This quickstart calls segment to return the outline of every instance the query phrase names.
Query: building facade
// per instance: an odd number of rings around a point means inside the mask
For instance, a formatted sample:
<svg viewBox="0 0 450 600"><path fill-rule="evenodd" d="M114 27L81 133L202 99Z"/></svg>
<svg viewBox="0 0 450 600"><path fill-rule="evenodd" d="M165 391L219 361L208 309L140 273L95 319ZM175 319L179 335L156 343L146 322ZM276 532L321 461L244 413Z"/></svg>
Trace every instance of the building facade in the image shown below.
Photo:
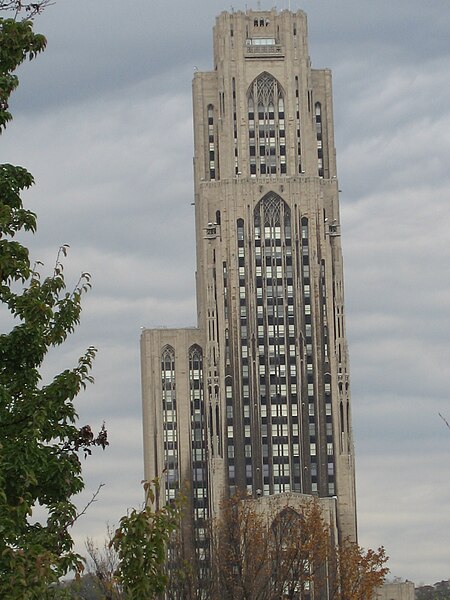
<svg viewBox="0 0 450 600"><path fill-rule="evenodd" d="M332 509L339 539L356 539L355 481L340 235L339 198L334 141L330 70L312 69L308 52L306 15L302 12L250 11L221 13L214 28L214 70L195 73L193 84L195 211L196 230L198 327L187 329L144 329L141 342L145 465L146 477L164 476L166 499L172 499L187 482L192 521L184 525L201 559L207 559L206 521L219 514L221 500L241 489L260 500L284 493L299 500L314 495Z"/></svg>
<svg viewBox="0 0 450 600"><path fill-rule="evenodd" d="M374 600L415 600L415 587L413 582L408 581L404 582L387 583L377 590L375 594Z"/></svg>

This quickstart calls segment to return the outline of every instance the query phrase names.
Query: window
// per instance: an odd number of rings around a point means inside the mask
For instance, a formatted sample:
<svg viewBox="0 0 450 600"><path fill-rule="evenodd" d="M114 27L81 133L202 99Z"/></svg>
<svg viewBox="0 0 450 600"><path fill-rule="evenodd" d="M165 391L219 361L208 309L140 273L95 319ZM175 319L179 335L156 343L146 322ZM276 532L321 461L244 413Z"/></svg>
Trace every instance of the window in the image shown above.
<svg viewBox="0 0 450 600"><path fill-rule="evenodd" d="M166 500L174 498L179 487L178 474L178 455L177 432L177 408L175 390L175 351L171 346L167 346L162 349L161 360L162 404L163 408L163 430L164 452L164 460L167 471L167 476L165 482L165 488Z"/></svg>
<svg viewBox="0 0 450 600"><path fill-rule="evenodd" d="M318 101L315 105L316 136L317 142L317 157L318 173L319 177L323 178L324 176L323 152L322 145L322 109L321 105Z"/></svg>
<svg viewBox="0 0 450 600"><path fill-rule="evenodd" d="M216 176L215 154L214 123L214 108L211 104L207 106L208 126L209 152L209 176L210 180L215 180Z"/></svg>
<svg viewBox="0 0 450 600"><path fill-rule="evenodd" d="M281 174L282 161L285 167L285 159L281 160L285 155L285 137L279 133L285 131L284 114L284 92L276 79L265 71L255 79L249 89L248 98L249 143L250 153L250 172L251 176L270 174ZM263 46L276 44L274 38L255 38L249 41L253 45L259 45ZM254 119L255 115L255 107L257 119L257 125Z"/></svg>

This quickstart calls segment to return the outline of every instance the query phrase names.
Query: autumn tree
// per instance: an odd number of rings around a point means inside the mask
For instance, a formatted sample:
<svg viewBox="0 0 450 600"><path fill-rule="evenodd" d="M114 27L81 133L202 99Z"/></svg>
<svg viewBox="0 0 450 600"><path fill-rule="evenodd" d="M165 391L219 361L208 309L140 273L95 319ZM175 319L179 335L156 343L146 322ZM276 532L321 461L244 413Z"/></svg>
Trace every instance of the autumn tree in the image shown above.
<svg viewBox="0 0 450 600"><path fill-rule="evenodd" d="M277 516L271 515L272 523L270 527L271 593L271 598L285 598L289 600L301 598L312 589L317 596L327 585L327 575L326 564L330 547L329 529L323 518L318 502L315 500L300 511L286 505Z"/></svg>
<svg viewBox="0 0 450 600"><path fill-rule="evenodd" d="M291 497L275 502L267 498L255 500L244 495L238 494L223 503L221 515L214 529L213 544L214 565L219 588L219 594L210 598L222 596L230 600L320 600L324 598L336 600L372 600L374 590L382 584L388 569L384 566L387 558L383 549L363 551L357 544L347 542L341 546L337 545L332 531L324 518L319 500L312 499L300 506L291 504Z"/></svg>
<svg viewBox="0 0 450 600"><path fill-rule="evenodd" d="M89 426L79 427L74 401L79 392L93 381L90 372L95 353L94 347L88 348L74 367L56 375L49 383L43 384L41 373L43 362L49 350L62 344L79 323L82 297L90 286L88 273L84 273L72 290L66 288L62 261L68 247L62 246L49 276L42 276L38 268L31 264L28 249L17 240L17 234L36 231L36 215L22 205L21 192L33 185L33 177L25 168L8 164L0 164L0 300L4 323L11 322L13 328L0 334L0 591L3 600L22 600L47 598L49 585L70 570L78 571L82 568L80 556L74 553L70 529L78 515L72 497L84 488L79 452L89 454L95 444L105 448L107 441L105 429L95 436ZM45 49L46 43L44 36L34 33L30 19L20 20L21 2L0 2L0 9L14 9L13 18L0 18L0 133L12 118L8 108L9 97L19 83L14 71L27 58L32 59ZM29 4L28 16L46 3ZM34 514L39 505L39 515Z"/></svg>
<svg viewBox="0 0 450 600"><path fill-rule="evenodd" d="M329 569L334 571L334 586L330 597L334 600L372 600L376 589L382 585L389 570L385 565L388 559L383 546L375 550L370 549L366 551L357 544L349 541L345 541L333 549Z"/></svg>
<svg viewBox="0 0 450 600"><path fill-rule="evenodd" d="M328 554L330 541L328 528L322 516L318 502L314 500L300 508L294 508L287 503L283 506L268 508L263 506L264 498L256 501L240 493L223 503L221 515L215 531L214 544L214 552L216 569L219 585L226 593L226 597L235 600L270 600L306 598L314 588L317 595L326 584L326 572L325 567Z"/></svg>
<svg viewBox="0 0 450 600"><path fill-rule="evenodd" d="M267 520L264 515L257 511L255 503L248 499L245 494L237 493L230 499L222 503L221 514L215 528L214 547L213 551L214 561L214 566L219 585L226 597L235 600L266 600L270 580L269 543Z"/></svg>

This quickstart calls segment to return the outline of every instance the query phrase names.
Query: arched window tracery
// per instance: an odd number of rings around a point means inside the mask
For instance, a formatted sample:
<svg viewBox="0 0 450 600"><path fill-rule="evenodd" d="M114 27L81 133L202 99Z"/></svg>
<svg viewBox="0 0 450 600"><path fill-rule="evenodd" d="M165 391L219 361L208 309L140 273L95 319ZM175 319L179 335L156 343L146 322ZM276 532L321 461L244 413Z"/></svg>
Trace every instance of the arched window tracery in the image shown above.
<svg viewBox="0 0 450 600"><path fill-rule="evenodd" d="M284 92L281 86L275 78L267 72L263 72L254 80L249 89L248 96L249 149L250 176L255 177L261 175L275 175L286 174L286 153Z"/></svg>
<svg viewBox="0 0 450 600"><path fill-rule="evenodd" d="M322 119L322 107L320 102L316 102L315 105L316 136L317 144L317 151L318 173L319 177L323 178L324 176L323 138Z"/></svg>
<svg viewBox="0 0 450 600"><path fill-rule="evenodd" d="M261 448L262 466L260 487L262 495L292 491L302 491L299 455L300 440L299 433L296 357L295 341L296 337L296 326L294 316L294 300L291 211L282 198L274 192L268 192L254 208L254 261L256 304L256 320L255 324L258 378L258 404L262 420L261 437Z"/></svg>
<svg viewBox="0 0 450 600"><path fill-rule="evenodd" d="M166 472L166 501L174 499L179 488L179 470L177 408L176 393L175 360L175 349L171 346L167 345L162 349L161 356L161 379L163 422L164 465Z"/></svg>
<svg viewBox="0 0 450 600"><path fill-rule="evenodd" d="M189 374L190 396L191 436L191 450L193 493L194 532L196 541L195 546L199 561L207 560L207 540L204 534L204 524L209 515L208 508L208 481L207 458L207 434L205 400L203 372L203 352L201 347L196 344L189 348Z"/></svg>
<svg viewBox="0 0 450 600"><path fill-rule="evenodd" d="M207 108L208 126L208 136L209 152L208 156L209 176L210 180L213 181L216 179L216 158L215 135L214 112L214 106L210 103Z"/></svg>

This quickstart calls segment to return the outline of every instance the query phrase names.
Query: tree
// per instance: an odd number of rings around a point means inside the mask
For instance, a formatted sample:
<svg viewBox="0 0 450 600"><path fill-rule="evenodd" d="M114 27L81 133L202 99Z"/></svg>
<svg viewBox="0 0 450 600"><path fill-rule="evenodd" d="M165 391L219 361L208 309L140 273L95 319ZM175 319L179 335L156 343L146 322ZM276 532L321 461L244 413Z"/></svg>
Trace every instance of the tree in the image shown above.
<svg viewBox="0 0 450 600"><path fill-rule="evenodd" d="M207 543L201 548L193 548L194 540L183 538L182 527L172 534L169 544L168 557L166 564L167 584L165 593L167 600L203 600L217 597L217 586L213 571L210 567L210 555L209 548L205 547L212 538L212 533L209 520L204 519L201 536L196 539ZM185 505L183 519L187 518ZM200 556L201 551L205 556Z"/></svg>
<svg viewBox="0 0 450 600"><path fill-rule="evenodd" d="M149 482L143 482L146 498L145 506L138 510L133 508L129 514L121 519L119 527L114 531L108 525L106 539L99 547L92 538L88 538L85 545L87 550L86 573L72 581L61 583L53 588L54 600L74 599L79 600L151 600L163 593L169 598L173 597L166 588L169 581L167 567L169 559L169 545L174 539L178 539L179 526L185 500L180 494L176 500L159 507L160 486L157 478ZM171 573L171 582L177 590L183 589L184 584L177 580L184 579L184 572ZM185 600L188 596L176 596Z"/></svg>
<svg viewBox="0 0 450 600"><path fill-rule="evenodd" d="M78 427L74 398L92 380L90 371L96 350L92 346L82 355L75 367L56 375L48 385L41 382L41 367L49 349L61 345L79 322L82 296L90 287L89 274L84 273L72 291L66 289L62 260L67 251L67 245L61 248L52 272L42 279L37 266L31 266L28 249L16 240L17 233L36 231L36 214L24 208L20 194L33 184L33 176L23 168L3 163L0 167L0 300L3 311L10 314L13 326L10 332L0 333L0 586L2 598L6 600L44 599L49 592L48 586L70 570L80 571L82 567L81 557L74 553L70 529L78 516L72 497L84 488L79 453L90 454L92 446L107 446L107 435L104 426L96 437L89 426ZM0 19L0 133L12 118L8 108L9 97L19 83L14 71L27 58L32 59L46 48L44 36L34 33L31 20ZM0 9L16 7L16 18L21 2L1 2ZM39 2L35 5L29 4L30 14L46 2ZM35 521L33 512L38 505L42 516Z"/></svg>
<svg viewBox="0 0 450 600"><path fill-rule="evenodd" d="M46 597L46 600L107 600L108 596L106 596L99 590L97 578L90 573L86 573L79 577L68 581L62 581L50 588Z"/></svg>
<svg viewBox="0 0 450 600"><path fill-rule="evenodd" d="M383 583L388 570L384 565L387 559L383 548L365 551L356 544L347 542L337 547L329 527L323 517L319 501L314 499L300 507L291 505L289 496L283 501L264 506L262 502L268 499L254 500L242 494L238 494L223 503L221 515L216 525L213 546L214 566L221 596L231 600L319 600L323 598L338 600L372 600L374 590Z"/></svg>
<svg viewBox="0 0 450 600"><path fill-rule="evenodd" d="M254 503L244 494L239 492L228 500L222 503L221 515L216 525L215 531L213 555L215 573L219 583L219 587L223 589L226 598L237 600L266 600L270 580L269 541L267 522L265 516L257 511Z"/></svg>
<svg viewBox="0 0 450 600"><path fill-rule="evenodd" d="M416 590L416 596L417 600L450 600L450 580L444 580L433 585L419 586Z"/></svg>
<svg viewBox="0 0 450 600"><path fill-rule="evenodd" d="M0 11L9 11L13 14L15 19L21 14L25 14L27 20L33 17L37 14L43 11L45 7L46 7L55 3L50 0L36 0L33 2L25 2L22 0L0 0Z"/></svg>
<svg viewBox="0 0 450 600"><path fill-rule="evenodd" d="M98 593L98 598L105 598L109 600L125 600L125 595L118 583L115 574L119 566L119 559L112 542L114 535L113 529L108 524L106 537L103 543L100 547L96 544L92 538L87 538L85 545L87 553L87 572L93 587Z"/></svg>
<svg viewBox="0 0 450 600"><path fill-rule="evenodd" d="M242 494L238 494L222 504L222 512L216 531L214 555L217 575L222 589L226 591L226 597L235 600L270 600L307 598L313 588L318 595L326 582L325 564L327 559L330 541L328 528L322 516L318 502L314 500L301 508L294 508L287 503L283 506L266 510L260 508L260 501L255 501Z"/></svg>
<svg viewBox="0 0 450 600"><path fill-rule="evenodd" d="M156 477L154 480L143 482L145 494L145 505L141 510L134 509L120 520L119 526L115 532L110 544L117 553L119 564L114 576L128 598L151 600L158 597L165 590L168 580L166 569L169 542L173 533L179 529L184 499L180 494L175 500L161 506L159 501L160 491L160 482Z"/></svg>
<svg viewBox="0 0 450 600"><path fill-rule="evenodd" d="M87 555L85 560L86 566L83 575L68 581L63 581L53 588L55 600L126 600L126 596L116 580L115 572L119 565L118 556L111 544L114 532L108 524L106 536L102 544L98 545L93 538L87 538L85 544Z"/></svg>
<svg viewBox="0 0 450 600"><path fill-rule="evenodd" d="M382 585L389 570L385 565L388 559L383 546L375 550L370 549L366 551L357 544L346 540L333 550L331 564L334 569L334 588L331 597L335 600L372 600L376 589Z"/></svg>
<svg viewBox="0 0 450 600"><path fill-rule="evenodd" d="M271 536L271 559L272 569L271 578L272 598L284 598L292 600L302 597L312 589L318 598L320 593L326 586L327 572L325 567L330 549L330 542L329 529L324 520L318 502L314 500L300 511L287 506L273 519L270 532Z"/></svg>

